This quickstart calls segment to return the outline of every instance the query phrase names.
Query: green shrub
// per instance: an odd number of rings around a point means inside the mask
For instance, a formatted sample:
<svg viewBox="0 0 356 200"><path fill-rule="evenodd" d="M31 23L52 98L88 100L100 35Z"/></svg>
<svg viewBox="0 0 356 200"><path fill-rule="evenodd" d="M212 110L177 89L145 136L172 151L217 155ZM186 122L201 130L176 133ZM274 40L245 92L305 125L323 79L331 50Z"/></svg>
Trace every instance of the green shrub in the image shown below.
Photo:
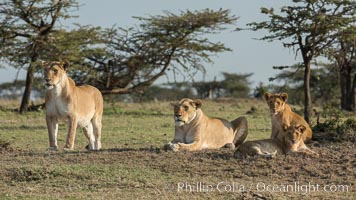
<svg viewBox="0 0 356 200"><path fill-rule="evenodd" d="M351 118L344 121L340 120L340 118L336 118L332 119L329 119L322 123L320 123L313 127L313 130L314 134L313 138L317 140L341 141L348 141L355 142L356 140L356 119Z"/></svg>

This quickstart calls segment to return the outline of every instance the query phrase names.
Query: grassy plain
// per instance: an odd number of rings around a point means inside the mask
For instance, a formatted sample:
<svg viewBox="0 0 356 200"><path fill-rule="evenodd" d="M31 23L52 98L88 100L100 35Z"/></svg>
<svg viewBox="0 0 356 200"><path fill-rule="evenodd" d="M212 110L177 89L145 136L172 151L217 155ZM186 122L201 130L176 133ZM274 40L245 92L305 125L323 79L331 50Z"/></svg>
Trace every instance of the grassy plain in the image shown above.
<svg viewBox="0 0 356 200"><path fill-rule="evenodd" d="M356 199L355 185L356 173L355 143L347 142L332 143L315 141L308 145L320 154L320 158L289 155L273 159L256 158L238 159L233 158L233 150L225 149L196 152L165 152L162 146L173 138L174 127L171 107L168 102L134 103L123 103L107 104L104 111L102 140L103 150L96 152L87 152L84 148L86 142L81 130L77 131L75 146L75 151L68 153L60 151L58 153L48 152L48 138L43 111L29 113L20 115L10 110L16 106L3 100L0 104L0 199L195 199L344 199ZM270 119L265 102L254 100L227 99L218 101L204 101L203 109L208 116L214 116L232 120L242 115L247 117L249 122L249 140L268 138L271 130ZM62 148L64 144L67 128L65 123L60 123L58 141ZM254 106L257 110L251 114L245 114Z"/></svg>

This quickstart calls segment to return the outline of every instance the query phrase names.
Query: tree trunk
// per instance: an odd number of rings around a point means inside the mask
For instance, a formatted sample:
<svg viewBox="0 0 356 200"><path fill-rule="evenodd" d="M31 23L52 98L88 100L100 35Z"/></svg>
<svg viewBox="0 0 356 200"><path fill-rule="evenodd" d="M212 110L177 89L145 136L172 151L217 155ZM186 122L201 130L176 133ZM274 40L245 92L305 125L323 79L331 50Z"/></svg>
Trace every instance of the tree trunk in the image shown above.
<svg viewBox="0 0 356 200"><path fill-rule="evenodd" d="M29 104L31 92L34 80L34 75L35 67L33 62L31 62L29 66L27 71L26 80L25 91L24 91L21 103L20 110L19 110L21 114L26 113L24 112L28 112L27 111Z"/></svg>
<svg viewBox="0 0 356 200"><path fill-rule="evenodd" d="M305 45L303 45L303 40L301 35L298 35L298 41L301 52L303 58L304 68L304 87L303 85L304 93L304 118L307 123L310 124L311 105L310 88L310 80L311 72L310 65L312 58L314 54L311 52L310 47L311 47L309 43L308 45L307 39ZM307 55L310 54L309 56Z"/></svg>
<svg viewBox="0 0 356 200"><path fill-rule="evenodd" d="M351 89L351 96L350 94L351 98L351 109L352 111L356 111L356 95L355 97L356 93L355 95L356 90L355 92L356 88L356 73L354 74L353 83Z"/></svg>
<svg viewBox="0 0 356 200"><path fill-rule="evenodd" d="M345 74L343 69L340 69L339 73L340 81L339 79L340 83L340 100L341 108L344 109L345 109L346 105L346 101L347 97L346 99L347 94L346 85L346 79Z"/></svg>
<svg viewBox="0 0 356 200"><path fill-rule="evenodd" d="M355 108L354 101L354 85L352 82L352 80L351 67L345 66L341 67L339 72L340 74L340 79L341 101L341 108L344 110L351 111Z"/></svg>
<svg viewBox="0 0 356 200"><path fill-rule="evenodd" d="M310 88L310 77L311 73L310 64L310 59L308 59L304 61L304 65L305 69L304 74L304 118L309 125L310 123L311 103Z"/></svg>

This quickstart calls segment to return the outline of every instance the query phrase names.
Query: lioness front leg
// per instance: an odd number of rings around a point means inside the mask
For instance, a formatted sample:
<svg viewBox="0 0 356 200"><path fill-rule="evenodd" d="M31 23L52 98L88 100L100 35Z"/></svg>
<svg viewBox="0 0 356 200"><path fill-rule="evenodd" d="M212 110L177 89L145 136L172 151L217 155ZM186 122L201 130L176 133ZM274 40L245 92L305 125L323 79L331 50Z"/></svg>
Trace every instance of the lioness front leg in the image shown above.
<svg viewBox="0 0 356 200"><path fill-rule="evenodd" d="M46 116L46 121L49 138L49 141L50 145L49 150L59 151L58 150L57 140L58 126L58 122L57 118L48 116Z"/></svg>
<svg viewBox="0 0 356 200"><path fill-rule="evenodd" d="M168 144L165 144L163 148L165 149L163 150L166 150L179 151L179 147L178 143L181 141L178 141L174 139L175 140L171 140L173 141L166 143Z"/></svg>
<svg viewBox="0 0 356 200"><path fill-rule="evenodd" d="M177 151L179 150L179 146L178 143L184 143L184 141L183 134L181 134L176 132L173 140L164 145L164 149L166 150L170 150Z"/></svg>
<svg viewBox="0 0 356 200"><path fill-rule="evenodd" d="M309 155L319 157L319 154L314 151L310 149L305 145L303 146L300 148L299 148L297 152L301 153L305 155Z"/></svg>
<svg viewBox="0 0 356 200"><path fill-rule="evenodd" d="M317 153L305 146L305 147L300 148L297 150L292 150L287 153L287 154L296 155L301 155L299 154L303 155L312 156L319 157L319 154Z"/></svg>
<svg viewBox="0 0 356 200"><path fill-rule="evenodd" d="M179 151L179 145L176 143L168 142L170 143L165 144L164 146L164 150L166 150Z"/></svg>
<svg viewBox="0 0 356 200"><path fill-rule="evenodd" d="M64 147L64 151L69 151L74 149L74 143L76 131L77 125L77 119L74 117L70 117L68 121L68 132L65 146Z"/></svg>
<svg viewBox="0 0 356 200"><path fill-rule="evenodd" d="M179 150L185 150L190 151L201 150L201 146L200 142L195 141L195 142L189 144L181 143L177 143Z"/></svg>

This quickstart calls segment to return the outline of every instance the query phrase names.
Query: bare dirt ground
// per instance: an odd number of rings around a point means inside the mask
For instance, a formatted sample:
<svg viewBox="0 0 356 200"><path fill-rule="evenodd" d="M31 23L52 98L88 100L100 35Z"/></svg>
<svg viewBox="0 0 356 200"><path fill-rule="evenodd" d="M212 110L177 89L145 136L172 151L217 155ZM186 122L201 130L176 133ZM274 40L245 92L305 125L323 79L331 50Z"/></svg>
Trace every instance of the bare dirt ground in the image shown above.
<svg viewBox="0 0 356 200"><path fill-rule="evenodd" d="M135 149L109 149L98 152L89 152L81 151L70 153L42 153L5 148L1 148L1 160L0 179L2 183L0 190L2 197L9 198L25 197L44 198L80 198L107 199L121 197L125 199L139 198L144 199L214 199L218 198L253 199L355 199L356 193L355 189L356 177L355 169L356 163L355 144L348 142L333 143L329 142L314 142L308 146L320 154L320 158L290 155L272 159L250 157L245 159L234 159L232 150L227 149L196 152L167 152L159 148ZM23 166L14 168L12 166Z"/></svg>

